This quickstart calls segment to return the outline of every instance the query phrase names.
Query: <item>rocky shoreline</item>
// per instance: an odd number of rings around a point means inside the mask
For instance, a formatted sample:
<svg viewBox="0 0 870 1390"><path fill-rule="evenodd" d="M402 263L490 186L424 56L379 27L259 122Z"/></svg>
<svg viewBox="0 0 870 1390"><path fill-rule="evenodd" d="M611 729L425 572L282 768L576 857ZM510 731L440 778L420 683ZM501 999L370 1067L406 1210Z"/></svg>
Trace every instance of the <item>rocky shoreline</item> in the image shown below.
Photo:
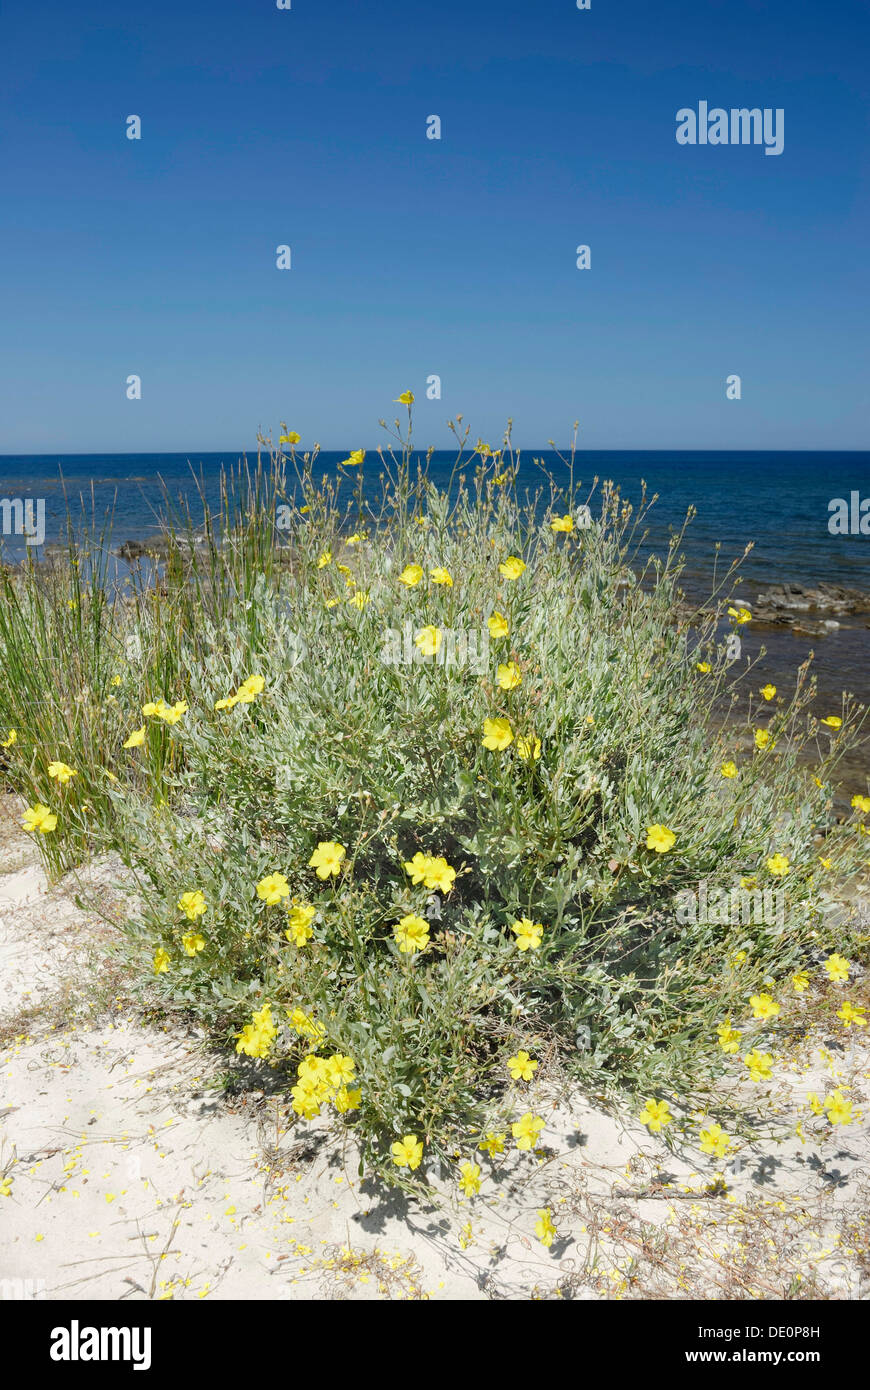
<svg viewBox="0 0 870 1390"><path fill-rule="evenodd" d="M746 606L751 612L756 625L786 627L801 635L823 636L838 629L845 618L854 617L859 620L855 625L870 628L870 593L824 582L811 586L794 583L781 583L764 586L759 589L754 602L746 601Z"/></svg>
<svg viewBox="0 0 870 1390"><path fill-rule="evenodd" d="M771 584L752 583L753 597L741 595L731 602L747 610L752 616L753 631L776 629L814 638L830 635L842 627L870 629L870 592L825 582L806 586L795 581ZM691 620L701 613L711 612L708 602L694 603L686 595L680 605L681 615Z"/></svg>

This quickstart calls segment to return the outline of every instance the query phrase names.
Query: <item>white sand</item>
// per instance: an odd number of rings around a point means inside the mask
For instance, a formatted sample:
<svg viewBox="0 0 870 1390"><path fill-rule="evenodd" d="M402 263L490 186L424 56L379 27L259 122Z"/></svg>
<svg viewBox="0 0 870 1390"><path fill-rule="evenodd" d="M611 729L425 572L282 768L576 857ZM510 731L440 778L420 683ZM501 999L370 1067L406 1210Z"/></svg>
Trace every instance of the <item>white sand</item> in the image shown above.
<svg viewBox="0 0 870 1390"><path fill-rule="evenodd" d="M676 1157L632 1117L618 1119L578 1097L559 1103L552 1084L518 1087L517 1114L530 1108L545 1117L544 1158L511 1152L496 1167L483 1158L483 1192L471 1200L458 1197L454 1175L432 1175L444 1201L429 1208L357 1176L357 1156L322 1120L295 1123L280 1101L257 1092L229 1101L213 1083L222 1063L195 1038L143 1024L127 1004L87 1021L87 997L112 935L104 923L75 907L67 890L50 890L24 837L8 830L0 847L0 1022L20 1019L18 1038L0 1051L0 1171L12 1180L10 1196L0 1198L0 1298L421 1298L782 1297L796 1275L811 1298L814 1278L826 1294L853 1299L868 1294L868 1120L833 1129L811 1117L805 1094L844 1084L858 1111L867 1109L870 1048L858 1029L833 1031L803 1046L800 1058L778 1064L775 1083L735 1083L789 1138L742 1142L740 1173L726 1168L727 1193L705 1195L721 1163L694 1152ZM548 1251L534 1236L538 1208L550 1207L559 1233ZM805 1143L793 1132L802 1119Z"/></svg>

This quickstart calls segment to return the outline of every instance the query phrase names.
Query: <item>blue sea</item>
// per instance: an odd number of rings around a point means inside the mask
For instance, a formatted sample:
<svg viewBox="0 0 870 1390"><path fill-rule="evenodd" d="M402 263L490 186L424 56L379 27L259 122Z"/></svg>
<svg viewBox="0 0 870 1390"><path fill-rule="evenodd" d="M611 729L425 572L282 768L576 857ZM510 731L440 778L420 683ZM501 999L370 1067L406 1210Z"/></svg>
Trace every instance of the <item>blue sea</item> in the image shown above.
<svg viewBox="0 0 870 1390"><path fill-rule="evenodd" d="M792 581L809 584L825 581L870 590L870 536L830 534L829 503L835 498L870 498L870 452L579 451L575 461L575 478L590 489L596 477L617 483L627 501L639 502L642 479L658 497L648 517L648 548L664 553L671 533L680 528L690 505L698 509L685 540L687 590L700 594L710 584L715 559L720 575L751 541L754 547L741 565L746 599L751 601L753 584ZM218 453L0 456L0 497L45 499L47 541L61 538L68 498L73 514L112 518L112 544L155 535L165 492L174 500L187 499L197 520L196 476L202 476L211 506L218 508L220 470L238 464L242 451ZM839 632L813 642L783 633L764 633L763 642L769 650L766 671L781 681L814 646L822 689L832 698L844 685L870 703L870 614L844 619ZM522 451L518 487L533 494L543 479L531 459L538 458L560 479L568 476L555 453ZM445 486L454 468L455 452L438 452L428 465L434 481ZM337 464L347 453L321 453L314 476L335 475ZM367 490L375 492L380 469L377 455L369 451L365 467ZM22 554L21 542L3 538L3 553L10 559ZM349 497L354 481L343 483Z"/></svg>

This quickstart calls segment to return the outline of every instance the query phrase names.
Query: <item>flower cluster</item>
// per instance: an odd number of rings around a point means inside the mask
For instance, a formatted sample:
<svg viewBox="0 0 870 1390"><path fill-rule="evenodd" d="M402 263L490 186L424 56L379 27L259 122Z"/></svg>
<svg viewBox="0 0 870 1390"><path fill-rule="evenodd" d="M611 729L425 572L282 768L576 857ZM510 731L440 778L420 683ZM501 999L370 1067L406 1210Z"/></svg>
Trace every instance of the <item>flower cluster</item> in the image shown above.
<svg viewBox="0 0 870 1390"><path fill-rule="evenodd" d="M278 1030L273 1018L271 1007L267 1002L259 1011L255 1011L251 1022L245 1025L237 1037L236 1051L253 1058L265 1058L271 1049Z"/></svg>
<svg viewBox="0 0 870 1390"><path fill-rule="evenodd" d="M413 885L423 884L425 888L447 894L451 891L456 877L456 870L452 868L442 856L434 857L417 851L411 860L404 863L404 868L411 877Z"/></svg>
<svg viewBox="0 0 870 1390"><path fill-rule="evenodd" d="M162 697L155 701L147 702L142 708L142 714L147 718L156 718L171 726L177 724L189 708L187 701L181 700L170 706Z"/></svg>
<svg viewBox="0 0 870 1390"><path fill-rule="evenodd" d="M292 1109L303 1118L310 1120L319 1115L323 1105L332 1103L339 1114L358 1108L361 1098L361 1089L349 1090L347 1085L355 1079L355 1064L351 1057L338 1052L328 1057L322 1057L312 1052L303 1059L297 1070L297 1082L291 1089Z"/></svg>

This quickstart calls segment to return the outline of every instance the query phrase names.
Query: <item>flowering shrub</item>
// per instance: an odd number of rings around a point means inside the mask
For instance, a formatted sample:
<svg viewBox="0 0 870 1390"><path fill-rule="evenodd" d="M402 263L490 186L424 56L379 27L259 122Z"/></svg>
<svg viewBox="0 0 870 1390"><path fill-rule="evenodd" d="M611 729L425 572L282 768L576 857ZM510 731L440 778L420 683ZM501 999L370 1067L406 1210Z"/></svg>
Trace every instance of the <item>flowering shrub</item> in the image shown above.
<svg viewBox="0 0 870 1390"><path fill-rule="evenodd" d="M3 577L0 621L2 765L8 782L28 800L25 821L52 871L113 849L136 874L137 908L126 937L148 995L207 1024L215 1039L282 1078L301 1125L322 1114L354 1129L365 1162L406 1186L430 1158L535 1147L544 1123L524 1101L539 1058L592 1089L672 1098L709 1081L741 1045L752 1078L769 1075L768 1030L776 1024L776 983L811 969L818 952L844 943L827 926L836 893L868 855L863 822L870 800L856 792L851 820L833 821L831 776L859 721L848 701L823 736L809 710L813 689L803 677L787 699L767 685L755 701L733 677L720 627L749 620L721 592L690 624L680 603L678 543L635 573L646 503L636 512L610 483L581 497L570 456L564 489L551 479L523 503L513 450L461 452L449 494L411 470L410 437L379 459L384 481L376 504L364 487L365 454L354 450L333 481L315 482L316 453L297 456L293 434L289 449L227 484L220 526L205 516L205 546L194 546L190 523L168 522L162 584L121 602L103 587L86 587L75 546L68 566ZM714 888L786 886L786 923L677 922L676 895L703 882ZM485 630L491 644L486 672L442 658L444 630ZM385 634L411 623L416 636L408 663L384 659ZM641 1118L653 1130L669 1123L668 1102L650 1099ZM757 1032L743 1043L730 1018L750 1018ZM465 1157L462 1183L479 1186L479 1165ZM726 723L717 714L733 685L736 711ZM711 1153L728 1141L714 1125Z"/></svg>

